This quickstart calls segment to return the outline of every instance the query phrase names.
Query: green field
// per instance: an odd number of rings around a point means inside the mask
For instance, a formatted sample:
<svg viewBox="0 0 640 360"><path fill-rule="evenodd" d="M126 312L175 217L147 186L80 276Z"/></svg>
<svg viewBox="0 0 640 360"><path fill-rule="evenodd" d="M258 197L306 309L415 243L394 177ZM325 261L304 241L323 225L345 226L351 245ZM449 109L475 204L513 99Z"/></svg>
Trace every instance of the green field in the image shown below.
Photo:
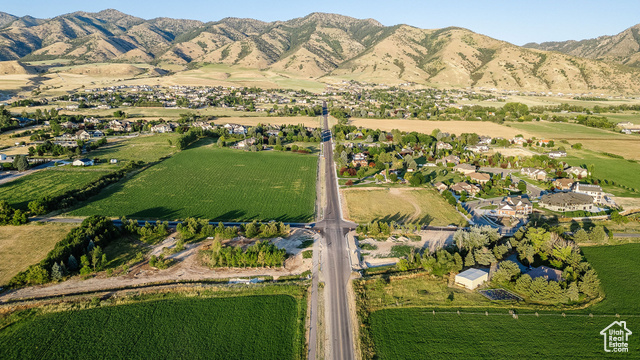
<svg viewBox="0 0 640 360"><path fill-rule="evenodd" d="M640 291L636 280L640 275L637 260L640 256L640 243L612 246L582 247L584 255L598 273L606 296L604 300L583 310L566 311L568 316L561 316L562 310L541 310L541 316L531 315L536 310L528 309L515 310L520 314L516 320L507 313L509 307L490 302L477 293L448 287L445 280L428 280L424 277L407 277L392 281L383 286L376 281L366 286L367 307L371 312L369 316L369 332L373 341L376 356L381 359L425 358L446 359L454 358L477 359L525 357L530 358L605 358L609 355L603 351L603 340L599 332L613 321L626 320L630 327L636 324L640 310ZM630 337L630 352L623 357L640 357L640 339ZM485 310L492 314L486 317ZM406 307L395 308L399 304ZM462 314L455 313L459 308Z"/></svg>
<svg viewBox="0 0 640 360"><path fill-rule="evenodd" d="M591 139L604 138L615 138L626 139L625 135L606 130L584 126L579 124L554 122L525 122L521 123L508 123L509 127L519 129L530 133L538 138L563 139L578 139L587 138Z"/></svg>
<svg viewBox="0 0 640 360"><path fill-rule="evenodd" d="M591 308L594 313L621 314L629 314L640 315L640 288L637 280L640 276L640 268L637 261L640 257L640 244L623 244L625 245L582 247L583 252L589 263L591 263L601 280L603 289L606 295L605 299Z"/></svg>
<svg viewBox="0 0 640 360"><path fill-rule="evenodd" d="M629 337L630 349L628 354L606 354L603 348L603 337L598 333L613 321L627 320L629 324L637 324L637 318L630 319L609 317L605 318L576 317L520 315L518 319L508 316L506 309L502 315L485 316L483 312L477 315L465 314L433 314L430 309L418 308L382 309L371 314L371 334L374 341L377 359L509 359L518 358L535 359L638 358L640 354L640 338Z"/></svg>
<svg viewBox="0 0 640 360"><path fill-rule="evenodd" d="M260 152L256 153L217 148L203 140L190 149L183 151L127 180L109 187L83 207L73 210L70 214L74 216L87 216L97 214L108 216L126 216L130 218L171 220L195 217L217 220L275 220L289 222L309 222L314 215L315 188L317 161L316 156L276 152Z"/></svg>
<svg viewBox="0 0 640 360"><path fill-rule="evenodd" d="M120 140L115 140L109 139L108 145L95 150L90 153L91 158L98 158L109 161L107 160L114 158L121 162L130 161L135 161L154 162L177 151L176 147L168 142L170 141L175 142L179 134L156 134L158 135L142 136Z"/></svg>
<svg viewBox="0 0 640 360"><path fill-rule="evenodd" d="M110 168L72 168L66 166L63 168L52 168L36 172L32 174L21 177L6 184L0 186L0 200L6 200L14 207L26 210L29 202L45 196L54 196L59 195L69 190L82 187L104 175L114 170Z"/></svg>
<svg viewBox="0 0 640 360"><path fill-rule="evenodd" d="M126 305L106 306L91 309L51 313L24 319L0 331L0 352L4 359L171 359L299 359L304 352L304 335L300 325L300 313L304 316L304 300L298 301L289 295L270 295L266 296L243 296L223 298L187 298L140 302Z"/></svg>
<svg viewBox="0 0 640 360"><path fill-rule="evenodd" d="M612 180L617 183L622 184L640 191L640 180L637 175L640 174L640 164L637 162L629 161L624 159L614 158L602 155L589 151L581 151L577 152L573 151L571 155L562 160L573 166L585 166L591 164L595 165L593 178ZM635 193L619 187L605 185L603 189L612 193L617 196L634 197L640 197L640 193L636 192Z"/></svg>

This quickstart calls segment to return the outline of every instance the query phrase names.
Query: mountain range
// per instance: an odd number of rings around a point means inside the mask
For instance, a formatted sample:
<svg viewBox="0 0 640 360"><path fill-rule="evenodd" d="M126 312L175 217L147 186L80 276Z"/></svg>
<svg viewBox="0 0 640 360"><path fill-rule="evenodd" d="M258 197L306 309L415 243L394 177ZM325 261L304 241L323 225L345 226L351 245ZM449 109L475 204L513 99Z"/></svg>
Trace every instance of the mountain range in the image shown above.
<svg viewBox="0 0 640 360"><path fill-rule="evenodd" d="M357 19L336 14L314 13L307 16L286 21L267 22L251 19L226 18L215 22L162 18L147 20L109 9L95 13L77 12L48 19L37 19L29 16L19 17L0 12L0 60L14 60L29 61L65 58L88 62L209 63L218 63L285 72L297 77L318 79L327 77L389 83L413 82L439 86L476 87L538 91L550 91L640 93L640 68L635 67L639 58L638 25L619 35L578 42L530 44L521 47L461 28L422 29L406 25L384 26L374 19Z"/></svg>

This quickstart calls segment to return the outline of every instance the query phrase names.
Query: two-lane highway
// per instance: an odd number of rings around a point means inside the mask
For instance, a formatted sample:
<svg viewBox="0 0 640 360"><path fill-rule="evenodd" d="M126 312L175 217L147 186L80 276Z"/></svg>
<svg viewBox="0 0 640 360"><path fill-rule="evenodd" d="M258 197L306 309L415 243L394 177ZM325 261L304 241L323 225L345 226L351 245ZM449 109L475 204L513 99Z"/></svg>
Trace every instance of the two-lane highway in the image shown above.
<svg viewBox="0 0 640 360"><path fill-rule="evenodd" d="M326 102L323 107L324 122L323 141L323 151L325 164L326 198L327 202L323 220L316 225L322 230L326 243L326 256L322 256L322 269L326 284L325 288L326 304L327 308L325 310L329 343L327 357L335 360L344 359L355 359L354 351L349 303L347 292L351 270L347 245L345 235L351 225L342 220L335 168L333 162L333 145L328 123Z"/></svg>

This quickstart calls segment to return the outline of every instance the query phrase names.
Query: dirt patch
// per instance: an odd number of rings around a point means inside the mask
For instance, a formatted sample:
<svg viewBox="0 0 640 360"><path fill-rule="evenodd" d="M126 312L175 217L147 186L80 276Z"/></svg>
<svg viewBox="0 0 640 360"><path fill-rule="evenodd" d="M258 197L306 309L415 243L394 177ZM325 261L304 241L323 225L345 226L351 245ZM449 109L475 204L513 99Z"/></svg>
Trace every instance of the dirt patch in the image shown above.
<svg viewBox="0 0 640 360"><path fill-rule="evenodd" d="M377 248L373 250L365 250L361 248L359 250L363 256L364 264L369 267L395 264L399 259L391 256L392 248L397 245L405 245L413 247L422 252L427 253L432 253L445 246L453 244L453 232L445 231L424 230L416 233L416 235L420 236L420 240L416 241L404 236L389 236L385 241L380 241L370 238L366 238L359 241L359 245L367 244Z"/></svg>
<svg viewBox="0 0 640 360"><path fill-rule="evenodd" d="M167 281L186 280L196 281L210 279L219 279L260 276L271 276L275 279L281 276L297 275L312 268L312 259L302 259L302 250L297 248L304 240L309 239L319 240L319 235L303 229L293 229L290 237L277 239L276 246L290 250L295 253L287 259L283 268L220 268L212 269L203 265L199 259L199 251L209 246L213 240L204 241L199 243L186 244L185 249L181 252L171 255L178 263L165 270L152 269L146 261L130 269L127 274L119 276L109 277L103 272L83 281L78 275L64 282L42 286L26 287L0 296L1 301L25 298L49 296L57 296L80 292L88 292ZM162 248L176 245L170 236L166 240L154 247L151 253L157 252L162 253Z"/></svg>

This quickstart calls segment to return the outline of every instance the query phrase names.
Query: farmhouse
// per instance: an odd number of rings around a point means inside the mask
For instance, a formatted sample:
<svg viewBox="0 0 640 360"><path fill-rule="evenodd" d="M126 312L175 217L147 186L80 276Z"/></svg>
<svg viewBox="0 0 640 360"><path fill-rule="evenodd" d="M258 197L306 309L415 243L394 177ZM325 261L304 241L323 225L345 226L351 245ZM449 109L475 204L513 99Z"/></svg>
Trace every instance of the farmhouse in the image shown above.
<svg viewBox="0 0 640 360"><path fill-rule="evenodd" d="M481 184L484 184L490 181L491 180L491 176L489 174L481 173L474 173L476 172L469 174L469 177L471 180Z"/></svg>
<svg viewBox="0 0 640 360"><path fill-rule="evenodd" d="M73 161L72 165L75 166L90 166L94 165L94 161L86 158L82 158L84 159L77 159Z"/></svg>
<svg viewBox="0 0 640 360"><path fill-rule="evenodd" d="M582 210L585 211L593 211L593 199L591 196L584 194L572 192L560 192L562 193L549 194L543 195L540 200L540 206L547 208L553 211L561 212Z"/></svg>
<svg viewBox="0 0 640 360"><path fill-rule="evenodd" d="M570 190L574 182L572 179L564 178L559 178L554 181L553 184L554 187L559 190Z"/></svg>
<svg viewBox="0 0 640 360"><path fill-rule="evenodd" d="M597 185L593 185L583 184L577 182L572 185L572 191L576 193L590 195L593 199L593 203L599 204L604 203L604 193L601 187Z"/></svg>
<svg viewBox="0 0 640 360"><path fill-rule="evenodd" d="M465 164L459 164L453 167L454 170L466 175L477 172L476 171L476 167L472 165L464 163Z"/></svg>
<svg viewBox="0 0 640 360"><path fill-rule="evenodd" d="M516 196L512 197L504 197L498 206L497 212L498 216L506 217L507 216L521 217L525 217L532 213L532 204L528 199L521 196Z"/></svg>
<svg viewBox="0 0 640 360"><path fill-rule="evenodd" d="M456 275L454 280L455 284L466 287L468 289L473 290L489 279L489 275L488 271L482 269L470 268Z"/></svg>

